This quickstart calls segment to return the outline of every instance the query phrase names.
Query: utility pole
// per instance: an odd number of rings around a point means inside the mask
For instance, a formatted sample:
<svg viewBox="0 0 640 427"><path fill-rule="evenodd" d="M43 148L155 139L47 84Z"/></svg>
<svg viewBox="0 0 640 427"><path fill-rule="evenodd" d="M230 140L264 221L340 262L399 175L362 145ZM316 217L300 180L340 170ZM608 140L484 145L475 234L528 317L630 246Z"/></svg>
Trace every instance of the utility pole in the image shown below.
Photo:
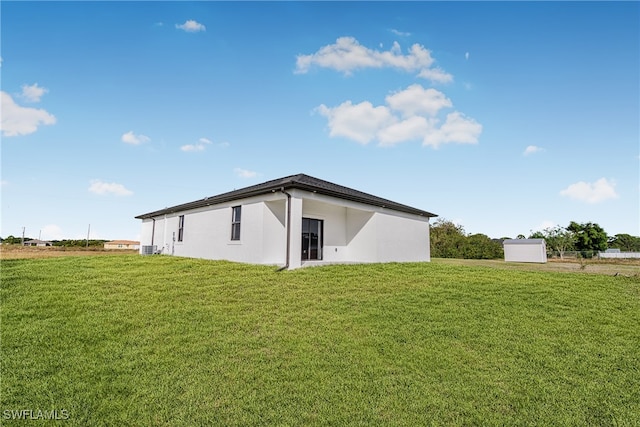
<svg viewBox="0 0 640 427"><path fill-rule="evenodd" d="M90 225L89 223L87 235L86 246L88 249L89 243L90 229Z"/></svg>
<svg viewBox="0 0 640 427"><path fill-rule="evenodd" d="M25 228L23 225L22 230L22 232L21 245L24 246L25 232Z"/></svg>

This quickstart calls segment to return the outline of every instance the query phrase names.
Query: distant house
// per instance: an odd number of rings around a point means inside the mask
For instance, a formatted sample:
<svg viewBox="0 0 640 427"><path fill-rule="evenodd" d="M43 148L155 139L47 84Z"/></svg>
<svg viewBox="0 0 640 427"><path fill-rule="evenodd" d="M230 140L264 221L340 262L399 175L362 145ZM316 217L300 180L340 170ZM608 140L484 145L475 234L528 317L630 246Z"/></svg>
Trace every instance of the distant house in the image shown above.
<svg viewBox="0 0 640 427"><path fill-rule="evenodd" d="M53 246L52 242L48 241L43 241L38 239L34 239L32 240L28 240L24 242L24 246L31 246L44 247Z"/></svg>
<svg viewBox="0 0 640 427"><path fill-rule="evenodd" d="M142 220L141 254L160 254L261 264L279 265L291 269L303 266L331 263L430 261L429 218L437 216L431 213L303 174L297 174L187 203L143 214L135 217Z"/></svg>
<svg viewBox="0 0 640 427"><path fill-rule="evenodd" d="M113 240L115 241L104 242L104 249L109 249L122 250L127 249L140 250L140 241L122 240Z"/></svg>
<svg viewBox="0 0 640 427"><path fill-rule="evenodd" d="M506 239L503 243L505 262L520 262L543 263L547 262L546 244L544 239Z"/></svg>

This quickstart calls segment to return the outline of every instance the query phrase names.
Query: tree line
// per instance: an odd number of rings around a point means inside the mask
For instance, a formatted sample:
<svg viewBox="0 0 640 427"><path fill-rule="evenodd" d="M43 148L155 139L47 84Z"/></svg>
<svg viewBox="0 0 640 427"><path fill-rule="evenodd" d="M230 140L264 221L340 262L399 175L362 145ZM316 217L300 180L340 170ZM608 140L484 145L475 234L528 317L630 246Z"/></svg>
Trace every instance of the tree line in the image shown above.
<svg viewBox="0 0 640 427"><path fill-rule="evenodd" d="M577 251L584 257L590 257L597 252L612 248L619 249L623 252L640 252L640 237L624 234L617 234L613 236L608 236L605 230L597 224L592 222L582 223L571 221L567 227L556 226L539 231L531 232L528 238L540 238L545 239L547 250L559 253L562 258L567 251ZM438 219L431 225L431 256L438 258L495 259L504 258L503 241L511 237L504 237L497 239L493 239L483 234L467 234L463 227L445 219ZM523 235L519 235L515 238L527 238Z"/></svg>
<svg viewBox="0 0 640 427"><path fill-rule="evenodd" d="M580 253L584 257L590 257L600 251L604 251L608 249L618 249L623 252L640 252L640 237L634 236L627 234L617 234L613 236L609 236L603 228L596 223L589 222L585 223L578 223L572 220L567 227L556 226L532 233L530 238L544 238L548 249L558 253L561 259L566 251L575 251Z"/></svg>
<svg viewBox="0 0 640 427"><path fill-rule="evenodd" d="M64 239L62 240L53 240L49 241L53 246L66 247L103 247L105 242L109 240L89 239L87 244L87 239ZM0 242L4 244L22 244L22 237L17 237L10 235L5 238L0 237ZM26 242L30 240L37 240L30 237L25 237L24 240Z"/></svg>
<svg viewBox="0 0 640 427"><path fill-rule="evenodd" d="M438 258L492 259L504 257L501 239L493 239L483 234L467 234L462 226L445 219L438 219L431 227L430 233L431 249L431 256Z"/></svg>

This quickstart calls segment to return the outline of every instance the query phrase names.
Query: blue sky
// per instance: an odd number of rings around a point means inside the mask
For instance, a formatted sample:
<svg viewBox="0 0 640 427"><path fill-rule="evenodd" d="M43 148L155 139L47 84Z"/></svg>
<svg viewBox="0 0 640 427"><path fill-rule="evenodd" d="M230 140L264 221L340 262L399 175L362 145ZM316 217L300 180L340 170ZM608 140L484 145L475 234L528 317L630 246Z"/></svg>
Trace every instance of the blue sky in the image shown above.
<svg viewBox="0 0 640 427"><path fill-rule="evenodd" d="M25 234L46 239L85 238L90 223L92 239L138 239L141 227L136 215L296 173L304 173L438 214L463 226L468 233L483 233L493 237L513 237L572 221L598 223L611 235L622 233L640 235L640 58L639 2L601 2L354 2L234 2L1 2L2 173L1 236Z"/></svg>

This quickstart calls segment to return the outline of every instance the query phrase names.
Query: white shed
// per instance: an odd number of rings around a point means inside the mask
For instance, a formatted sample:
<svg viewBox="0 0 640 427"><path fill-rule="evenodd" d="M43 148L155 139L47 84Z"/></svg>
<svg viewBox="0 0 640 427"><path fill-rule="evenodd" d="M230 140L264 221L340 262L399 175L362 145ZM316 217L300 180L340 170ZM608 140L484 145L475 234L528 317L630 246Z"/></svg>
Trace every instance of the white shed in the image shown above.
<svg viewBox="0 0 640 427"><path fill-rule="evenodd" d="M328 263L430 261L429 220L435 214L302 174L298 174L137 216L142 222L140 254L161 254L262 264L279 264L288 269Z"/></svg>
<svg viewBox="0 0 640 427"><path fill-rule="evenodd" d="M508 262L522 262L543 263L547 262L546 244L544 239L507 239L503 242L505 261Z"/></svg>

